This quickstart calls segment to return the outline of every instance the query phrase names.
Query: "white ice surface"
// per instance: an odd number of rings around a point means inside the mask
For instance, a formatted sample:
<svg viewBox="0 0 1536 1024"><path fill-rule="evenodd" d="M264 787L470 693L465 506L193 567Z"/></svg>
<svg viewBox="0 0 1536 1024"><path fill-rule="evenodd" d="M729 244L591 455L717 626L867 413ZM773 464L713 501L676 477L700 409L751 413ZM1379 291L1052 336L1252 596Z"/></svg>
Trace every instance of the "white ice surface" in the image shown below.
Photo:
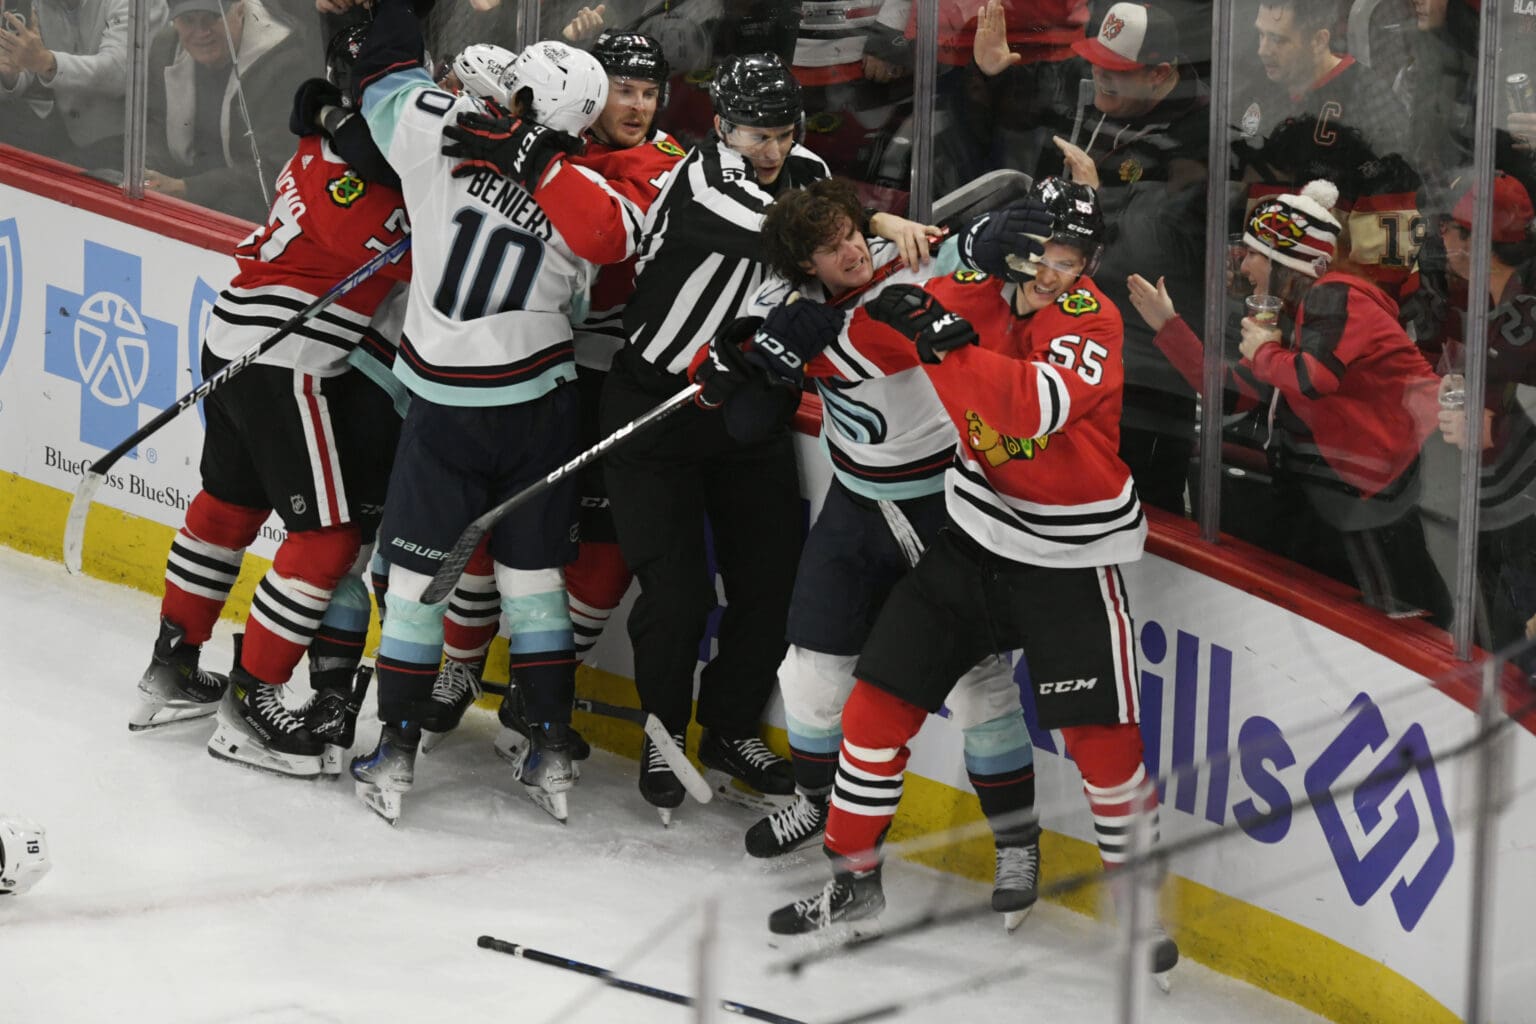
<svg viewBox="0 0 1536 1024"><path fill-rule="evenodd" d="M0 899L0 1022L142 1021L283 1024L366 1021L679 1022L697 1019L689 1009L596 985L582 975L476 948L476 936L488 934L610 968L648 985L692 993L699 963L699 899L719 896L718 937L710 948L715 994L811 1023L834 1020L890 1002L914 1003L885 1021L1117 1021L1115 936L1104 926L1056 906L1042 904L1019 932L1007 937L993 914L888 941L787 976L773 969L807 944L773 949L764 922L770 909L819 888L826 868L814 850L777 865L753 861L740 851L750 813L730 806L686 804L666 831L635 791L633 763L598 750L571 797L571 821L559 826L522 795L491 751L494 717L477 709L441 750L423 757L399 827L391 829L354 799L350 782L288 780L214 761L204 751L212 720L130 734L125 720L156 629L157 602L144 594L65 574L62 566L0 549L0 811L31 817L46 827L53 868L30 894ZM1144 1021L1316 1021L1308 1012L1186 960L1176 971L1172 995L1148 991ZM887 868L888 927L933 904L980 903L988 888L899 862ZM231 627L222 622L204 657L217 670L228 665ZM358 744L370 749L378 727L368 703Z"/></svg>

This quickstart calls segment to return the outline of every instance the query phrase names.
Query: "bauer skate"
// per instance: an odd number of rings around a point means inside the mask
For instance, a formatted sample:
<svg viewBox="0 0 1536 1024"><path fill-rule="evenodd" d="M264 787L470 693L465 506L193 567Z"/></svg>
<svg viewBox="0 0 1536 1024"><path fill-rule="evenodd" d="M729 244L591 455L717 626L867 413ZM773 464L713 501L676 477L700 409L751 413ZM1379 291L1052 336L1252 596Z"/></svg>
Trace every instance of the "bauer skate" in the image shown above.
<svg viewBox="0 0 1536 1024"><path fill-rule="evenodd" d="M526 743L529 730L522 690L514 679L508 683L506 692L498 709L498 720L501 727L493 743L496 753L506 761L515 761L519 756L519 752ZM591 751L590 745L574 727L568 727L570 740L572 744L571 754L573 761L580 762L589 758ZM579 779L579 764L576 770Z"/></svg>
<svg viewBox="0 0 1536 1024"><path fill-rule="evenodd" d="M281 775L311 779L320 774L324 745L283 702L284 686L268 684L256 679L237 666L231 671L229 687L218 709L218 725L206 749L216 758L246 765Z"/></svg>
<svg viewBox="0 0 1536 1024"><path fill-rule="evenodd" d="M414 763L421 739L421 729L416 725L408 723L400 725L384 724L375 749L370 754L353 758L349 769L355 781L355 793L368 807L391 825L396 824L401 813L403 795L411 790L414 782Z"/></svg>
<svg viewBox="0 0 1536 1024"><path fill-rule="evenodd" d="M429 705L421 721L422 734L421 753L428 753L444 741L447 735L458 727L466 710L480 696L483 661L467 662L446 658L434 683Z"/></svg>
<svg viewBox="0 0 1536 1024"><path fill-rule="evenodd" d="M227 676L205 671L199 667L200 647L184 644L184 629L167 619L161 618L151 662L137 684L138 704L129 716L130 731L141 731L176 722L206 717L216 712L228 683Z"/></svg>
<svg viewBox="0 0 1536 1024"><path fill-rule="evenodd" d="M304 711L305 726L325 745L321 760L321 773L327 776L339 776L342 771L343 761L354 740L356 721L373 672L372 666L359 666L354 673L348 669L332 670L321 673L312 673L311 682L316 692Z"/></svg>
<svg viewBox="0 0 1536 1024"><path fill-rule="evenodd" d="M796 801L758 821L747 832L745 838L746 853L755 858L772 858L782 856L819 842L824 835L828 813L828 798L826 794L813 797L802 793Z"/></svg>
<svg viewBox="0 0 1536 1024"><path fill-rule="evenodd" d="M511 761L515 777L523 784L526 794L541 808L562 824L568 820L568 794L578 778L578 771L574 761L574 744L569 726L558 723L543 723L534 727Z"/></svg>
<svg viewBox="0 0 1536 1024"><path fill-rule="evenodd" d="M800 935L821 930L833 925L860 921L875 917L883 911L885 902L881 881L880 866L866 871L836 870L833 878L819 893L773 911L769 919L770 932L781 935Z"/></svg>
<svg viewBox="0 0 1536 1024"><path fill-rule="evenodd" d="M1036 825L1033 839L1019 845L999 845L995 852L995 875L991 903L992 909L1003 915L1005 931L1012 932L1022 925L1037 901L1040 859L1039 830Z"/></svg>

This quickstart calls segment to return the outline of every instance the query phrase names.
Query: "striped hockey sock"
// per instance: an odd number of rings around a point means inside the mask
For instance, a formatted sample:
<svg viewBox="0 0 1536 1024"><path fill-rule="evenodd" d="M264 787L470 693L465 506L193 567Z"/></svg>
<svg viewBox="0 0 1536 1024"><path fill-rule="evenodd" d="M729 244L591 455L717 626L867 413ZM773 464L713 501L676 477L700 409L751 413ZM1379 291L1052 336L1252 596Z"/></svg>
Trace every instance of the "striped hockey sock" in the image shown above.
<svg viewBox="0 0 1536 1024"><path fill-rule="evenodd" d="M199 646L207 641L239 575L245 549L255 539L270 510L232 505L200 491L188 508L184 525L174 538L167 560L162 616L184 629L186 645Z"/></svg>
<svg viewBox="0 0 1536 1024"><path fill-rule="evenodd" d="M613 611L621 601L631 582L632 575L623 560L616 543L585 542L580 545L577 559L565 568L565 577L576 658L583 661L598 641Z"/></svg>
<svg viewBox="0 0 1536 1024"><path fill-rule="evenodd" d="M830 806L825 841L826 850L846 860L854 870L868 870L878 864L878 846L895 813L902 794L904 770L911 753L905 743L916 734L926 716L926 711L861 681L856 684L843 711L843 738Z"/></svg>

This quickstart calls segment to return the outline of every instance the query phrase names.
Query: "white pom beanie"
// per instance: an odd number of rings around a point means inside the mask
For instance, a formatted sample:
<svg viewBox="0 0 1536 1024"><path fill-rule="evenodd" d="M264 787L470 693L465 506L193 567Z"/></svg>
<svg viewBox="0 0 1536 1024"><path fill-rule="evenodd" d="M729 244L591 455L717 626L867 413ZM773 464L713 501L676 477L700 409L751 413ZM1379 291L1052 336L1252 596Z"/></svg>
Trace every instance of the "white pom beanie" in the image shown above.
<svg viewBox="0 0 1536 1024"><path fill-rule="evenodd" d="M1331 182L1319 179L1308 183L1299 195L1281 195L1263 200L1254 210L1244 231L1244 241L1247 246L1277 262L1315 278L1326 272L1335 255L1341 224L1330 212L1338 200L1338 188Z"/></svg>

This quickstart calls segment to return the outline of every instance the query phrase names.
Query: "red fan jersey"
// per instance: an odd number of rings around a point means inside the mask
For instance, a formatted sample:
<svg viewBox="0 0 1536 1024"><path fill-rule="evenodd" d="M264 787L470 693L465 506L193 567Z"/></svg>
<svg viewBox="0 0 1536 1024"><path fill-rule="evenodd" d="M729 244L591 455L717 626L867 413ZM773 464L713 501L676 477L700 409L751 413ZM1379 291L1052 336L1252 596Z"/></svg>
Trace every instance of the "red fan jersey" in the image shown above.
<svg viewBox="0 0 1536 1024"><path fill-rule="evenodd" d="M1085 37L1090 12L1088 0L1003 0L1010 49L1022 55L1027 62L1065 60L1072 58L1071 43ZM938 0L939 61L945 65L964 66L971 62L978 14L986 0ZM906 34L908 39L916 39L917 6L909 0L886 0L891 3L904 2L911 4Z"/></svg>
<svg viewBox="0 0 1536 1024"><path fill-rule="evenodd" d="M277 192L267 223L248 236L233 252L241 268L217 300L203 342L216 355L230 360L269 336L286 321L409 231L404 202L400 191L359 178L320 134L304 137L276 180ZM411 265L409 254L357 284L260 358L260 362L302 369L317 376L336 376L347 370L347 354L368 336L370 318L394 283L410 279Z"/></svg>

